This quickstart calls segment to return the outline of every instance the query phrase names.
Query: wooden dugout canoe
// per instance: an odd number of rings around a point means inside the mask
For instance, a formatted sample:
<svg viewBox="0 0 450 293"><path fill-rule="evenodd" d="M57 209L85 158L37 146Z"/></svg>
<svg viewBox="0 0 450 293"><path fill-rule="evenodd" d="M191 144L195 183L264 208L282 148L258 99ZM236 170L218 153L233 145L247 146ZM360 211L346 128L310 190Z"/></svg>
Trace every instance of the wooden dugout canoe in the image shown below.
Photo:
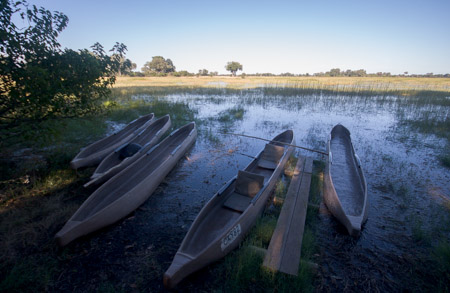
<svg viewBox="0 0 450 293"><path fill-rule="evenodd" d="M238 175L231 180L216 193L203 208L198 215L187 233L170 266L164 275L164 286L169 289L174 287L183 279L190 274L223 257L237 247L262 213L276 182L293 150L292 146L286 146L281 143L294 144L293 130L287 130L274 138L243 171L239 171Z"/></svg>
<svg viewBox="0 0 450 293"><path fill-rule="evenodd" d="M123 218L140 206L149 197L178 161L195 142L197 135L196 127L194 121L180 128L173 132L160 143L154 147L143 156L100 187L86 200L58 233L55 237L59 245L63 246L75 239L111 224Z"/></svg>
<svg viewBox="0 0 450 293"><path fill-rule="evenodd" d="M129 142L124 144L108 155L103 159L91 177L91 181L85 184L84 187L101 184L105 182L147 153L160 139L171 126L171 121L169 115L166 115L153 121L141 130L139 134ZM130 150L133 146L134 150Z"/></svg>
<svg viewBox="0 0 450 293"><path fill-rule="evenodd" d="M152 113L138 118L129 123L125 128L93 143L82 149L81 150L70 163L71 168L76 169L84 167L94 166L98 164L109 154L118 147L134 138L139 132L141 128L154 119L154 114Z"/></svg>
<svg viewBox="0 0 450 293"><path fill-rule="evenodd" d="M349 130L338 123L332 130L327 145L328 156L324 176L324 201L327 207L330 211L346 228L349 234L356 237L360 234L361 228L368 215L367 186L359 158L356 154L353 147Z"/></svg>

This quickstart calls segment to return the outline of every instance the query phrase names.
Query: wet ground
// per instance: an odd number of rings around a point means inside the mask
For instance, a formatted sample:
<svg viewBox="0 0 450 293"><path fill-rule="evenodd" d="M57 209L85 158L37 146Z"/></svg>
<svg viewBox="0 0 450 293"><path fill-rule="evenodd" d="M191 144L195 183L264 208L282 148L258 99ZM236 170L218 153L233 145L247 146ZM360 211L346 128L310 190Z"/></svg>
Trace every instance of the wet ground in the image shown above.
<svg viewBox="0 0 450 293"><path fill-rule="evenodd" d="M60 253L64 268L51 291L84 291L116 289L162 291L162 278L191 223L202 207L214 193L240 169L244 168L263 147L265 142L223 133L240 133L270 139L286 129L293 129L298 145L323 151L329 134L334 125L341 123L351 131L354 147L361 160L368 185L369 203L369 216L359 239L354 239L346 235L344 229L322 207L316 233L316 241L319 247L319 267L316 289L321 290L361 290L376 291L412 289L406 276L411 276L411 270L422 271L416 267L422 263L420 256L429 254L428 250L439 241L450 238L450 216L444 204L450 199L450 170L440 164L438 157L447 146L447 141L434 134L422 134L409 125L409 121L425 119L446 120L450 109L447 98L437 102L418 97L411 98L323 95L319 94L299 95L266 94L261 90L253 90L235 94L170 94L157 100L145 93L133 96L132 100L143 100L154 103L183 104L184 110L192 112L199 128L199 136L194 146L172 171L146 203L124 220L95 234L77 240ZM208 281L213 277L207 267L181 284L180 291L209 290ZM302 155L311 156L316 160L325 160L321 155L299 150ZM177 125L189 122L178 118Z"/></svg>

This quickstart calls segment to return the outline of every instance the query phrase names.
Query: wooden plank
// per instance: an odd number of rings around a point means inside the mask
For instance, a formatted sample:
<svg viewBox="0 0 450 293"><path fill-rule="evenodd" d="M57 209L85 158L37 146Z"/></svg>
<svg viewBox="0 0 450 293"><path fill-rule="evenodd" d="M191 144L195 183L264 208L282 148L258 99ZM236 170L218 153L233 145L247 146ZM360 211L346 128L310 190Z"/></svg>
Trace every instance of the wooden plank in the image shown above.
<svg viewBox="0 0 450 293"><path fill-rule="evenodd" d="M275 230L272 236L263 264L263 266L275 271L279 270L281 263L287 235L290 228L292 216L293 216L297 193L300 187L301 179L303 173L305 158L300 156L295 167L293 176L291 180L289 188L285 198L281 213L280 213Z"/></svg>
<svg viewBox="0 0 450 293"><path fill-rule="evenodd" d="M291 227L288 232L286 243L279 270L284 273L293 275L297 275L301 254L301 249L305 223L307 210L311 179L312 165L312 158L308 158L307 157L299 191L292 219Z"/></svg>

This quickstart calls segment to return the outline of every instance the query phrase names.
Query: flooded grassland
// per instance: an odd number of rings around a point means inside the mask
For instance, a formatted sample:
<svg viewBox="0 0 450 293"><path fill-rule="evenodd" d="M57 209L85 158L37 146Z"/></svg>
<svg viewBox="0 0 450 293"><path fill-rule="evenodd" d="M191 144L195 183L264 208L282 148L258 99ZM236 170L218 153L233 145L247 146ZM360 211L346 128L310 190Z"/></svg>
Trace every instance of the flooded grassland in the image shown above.
<svg viewBox="0 0 450 293"><path fill-rule="evenodd" d="M329 133L334 125L341 123L351 131L354 147L361 160L368 185L369 217L358 240L347 236L345 230L327 211L322 203L318 209L309 209L307 222L314 223L307 229L313 248L310 257L318 266L307 290L448 290L450 263L450 170L448 164L450 142L450 94L426 92L410 95L349 93L276 87L250 89L202 88L172 88L118 87L113 93L110 112L104 119L80 122L66 127L76 133L80 123L102 126L89 136L63 136L58 142L56 160L61 163L41 181L31 182L42 190L33 194L33 187L20 187L28 179L22 174L9 183L3 181L0 215L3 252L1 256L2 289L32 288L33 276L23 276L33 270L47 279L34 287L51 291L69 290L74 291L162 291L162 275L169 265L184 236L201 208L218 189L248 163L265 146L263 141L227 134L238 133L270 139L286 129L293 129L297 145L324 151ZM138 210L122 221L98 232L79 239L59 250L50 239L92 191L81 187L87 181L93 168L76 173L65 166L81 145L105 134L146 112L154 112L158 117L170 113L175 128L194 120L197 124L200 134L195 144L154 193ZM239 253L251 254L244 245L229 256L190 277L177 288L182 291L203 290L258 290L264 288L256 277L249 278L248 283L230 284L230 279L240 278L231 267L230 260L241 260ZM315 192L320 202L324 156L299 149L296 155L312 156L315 161ZM252 242L259 233L270 240L263 227L276 223L270 208L248 241ZM15 217L18 207L29 210L34 214L24 219ZM284 174L278 189L285 189L289 183L289 176ZM36 208L43 201L56 201L53 205L46 204L44 211ZM267 284L282 290L278 282ZM267 246L266 239L259 242ZM14 218L16 222L5 225ZM41 224L29 226L34 221Z"/></svg>

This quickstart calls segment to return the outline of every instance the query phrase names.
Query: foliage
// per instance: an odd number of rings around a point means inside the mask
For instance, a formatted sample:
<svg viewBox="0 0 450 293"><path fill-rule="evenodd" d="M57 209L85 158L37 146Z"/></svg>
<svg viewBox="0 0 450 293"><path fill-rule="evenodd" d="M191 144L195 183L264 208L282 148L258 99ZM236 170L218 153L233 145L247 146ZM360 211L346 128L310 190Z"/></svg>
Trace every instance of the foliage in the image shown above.
<svg viewBox="0 0 450 293"><path fill-rule="evenodd" d="M137 67L136 63L134 63L129 59L128 59L123 56L118 56L120 64L119 70L118 73L119 76L123 75L127 75L129 76L133 75L132 69L133 70L135 70Z"/></svg>
<svg viewBox="0 0 450 293"><path fill-rule="evenodd" d="M194 74L189 72L185 70L181 71L175 72L174 71L173 76L178 77L182 77L182 76L184 77L189 76L193 76Z"/></svg>
<svg viewBox="0 0 450 293"><path fill-rule="evenodd" d="M168 73L175 72L175 67L170 59L165 59L161 56L152 56L152 61L148 62L145 63L141 70L146 76L150 75L154 75L156 73Z"/></svg>
<svg viewBox="0 0 450 293"><path fill-rule="evenodd" d="M364 69L356 70L351 70L349 69L345 71L342 71L338 68L334 68L329 71L324 73L317 73L314 75L319 76L326 76L335 77L339 76L358 77L363 77L368 75ZM386 75L383 73L381 73L381 75Z"/></svg>
<svg viewBox="0 0 450 293"><path fill-rule="evenodd" d="M243 67L239 62L231 61L233 62L228 62L226 66L225 67L226 70L231 72L233 76L236 76L236 72L243 69Z"/></svg>
<svg viewBox="0 0 450 293"><path fill-rule="evenodd" d="M76 51L69 49L62 50L56 39L61 31L67 26L68 20L67 16L59 12L52 13L44 8L30 7L25 1L17 2L1 0L0 25L0 52L1 56L0 67L0 136L5 137L11 136L11 131L19 126L27 125L32 126L39 122L53 118L62 118L79 116L99 110L101 105L97 101L109 94L109 88L115 81L115 74L119 69L120 61L126 49L125 45L117 43L112 50L114 54L108 57L101 45L97 43L92 46L92 51L84 50ZM14 22L17 18L29 24L27 28L19 28Z"/></svg>
<svg viewBox="0 0 450 293"><path fill-rule="evenodd" d="M199 69L198 75L203 76L208 76L209 73L207 69L201 69L200 71Z"/></svg>

